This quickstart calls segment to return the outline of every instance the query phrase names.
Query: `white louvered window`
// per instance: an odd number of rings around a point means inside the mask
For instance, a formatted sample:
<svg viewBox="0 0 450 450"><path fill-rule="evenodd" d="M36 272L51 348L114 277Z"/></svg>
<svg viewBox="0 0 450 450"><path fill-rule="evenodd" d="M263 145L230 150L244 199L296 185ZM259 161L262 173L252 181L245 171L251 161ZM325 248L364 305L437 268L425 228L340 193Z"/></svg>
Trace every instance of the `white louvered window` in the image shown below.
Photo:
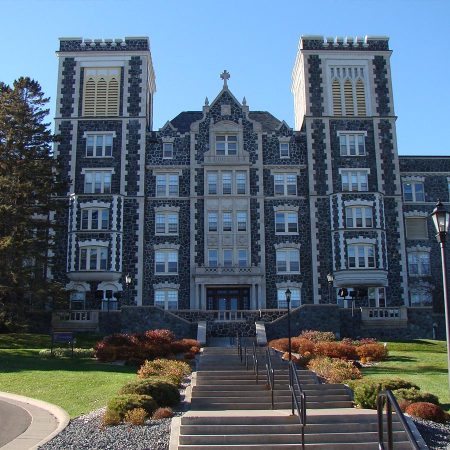
<svg viewBox="0 0 450 450"><path fill-rule="evenodd" d="M425 217L405 217L406 238L410 240L428 240L428 235L427 218Z"/></svg>
<svg viewBox="0 0 450 450"><path fill-rule="evenodd" d="M330 68L332 106L333 110L333 115L338 116L363 116L367 115L365 77L364 68L360 66L334 66Z"/></svg>
<svg viewBox="0 0 450 450"><path fill-rule="evenodd" d="M84 75L83 110L83 116L119 116L120 92L120 68L85 68Z"/></svg>

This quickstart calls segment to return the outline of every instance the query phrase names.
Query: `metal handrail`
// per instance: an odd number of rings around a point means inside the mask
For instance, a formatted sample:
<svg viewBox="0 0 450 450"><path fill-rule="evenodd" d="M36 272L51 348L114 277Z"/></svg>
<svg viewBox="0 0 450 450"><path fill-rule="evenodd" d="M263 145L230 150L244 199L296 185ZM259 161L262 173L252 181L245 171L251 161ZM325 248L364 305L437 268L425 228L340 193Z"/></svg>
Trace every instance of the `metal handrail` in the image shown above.
<svg viewBox="0 0 450 450"><path fill-rule="evenodd" d="M404 415L399 406L394 395L389 389L379 393L377 397L377 408L378 430L378 442L379 450L394 450L393 437L392 414L392 408L394 409L403 427L414 450L419 450L420 448L406 420ZM383 407L385 402L386 404L387 432L387 447L385 446L384 441L383 418Z"/></svg>
<svg viewBox="0 0 450 450"><path fill-rule="evenodd" d="M252 350L253 356L252 354L253 360L253 371L255 375L256 379L256 384L258 384L259 380L258 362L258 358L256 349L256 345L254 341L252 345Z"/></svg>
<svg viewBox="0 0 450 450"><path fill-rule="evenodd" d="M247 371L248 369L248 357L247 346L244 346L244 357L245 367Z"/></svg>
<svg viewBox="0 0 450 450"><path fill-rule="evenodd" d="M301 387L298 376L295 364L292 360L289 363L289 389L291 393L291 405L292 415L294 415L294 409L298 409L297 410L299 421L301 427L302 445L303 450L305 445L304 429L306 425L306 396L304 392ZM297 396L297 389L299 394Z"/></svg>
<svg viewBox="0 0 450 450"><path fill-rule="evenodd" d="M240 360L242 363L242 348L241 335L240 337L239 332L237 332L236 337L237 351L239 358L240 356Z"/></svg>
<svg viewBox="0 0 450 450"><path fill-rule="evenodd" d="M271 406L273 410L274 408L274 399L275 379L275 372L273 368L271 359L270 350L269 348L266 348L266 369L267 383L271 391Z"/></svg>

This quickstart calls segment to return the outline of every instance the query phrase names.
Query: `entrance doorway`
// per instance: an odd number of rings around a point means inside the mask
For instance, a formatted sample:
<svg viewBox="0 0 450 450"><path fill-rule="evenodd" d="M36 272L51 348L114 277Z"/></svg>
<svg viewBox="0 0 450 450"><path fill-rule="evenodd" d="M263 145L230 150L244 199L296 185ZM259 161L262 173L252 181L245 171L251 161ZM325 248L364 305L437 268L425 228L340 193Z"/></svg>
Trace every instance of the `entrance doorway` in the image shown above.
<svg viewBox="0 0 450 450"><path fill-rule="evenodd" d="M207 309L210 310L230 311L241 310L248 310L250 305L250 287L220 287L218 288L207 288Z"/></svg>

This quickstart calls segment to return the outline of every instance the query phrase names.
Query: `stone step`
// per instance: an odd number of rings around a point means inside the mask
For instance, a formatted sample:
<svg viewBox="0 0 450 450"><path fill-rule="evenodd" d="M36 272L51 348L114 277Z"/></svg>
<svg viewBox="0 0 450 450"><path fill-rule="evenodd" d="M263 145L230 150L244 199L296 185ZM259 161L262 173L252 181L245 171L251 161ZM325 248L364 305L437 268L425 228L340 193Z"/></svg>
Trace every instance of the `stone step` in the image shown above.
<svg viewBox="0 0 450 450"><path fill-rule="evenodd" d="M264 378L257 385L253 380L253 383L245 384L228 383L226 384L208 384L204 385L200 384L193 386L193 391L199 393L209 391L224 391L255 392L267 389L267 385ZM348 388L342 385L312 384L302 384L302 389L306 394L310 392L319 392L325 395L336 393L349 393ZM289 387L279 386L276 383L275 388L276 391L282 391L286 390L289 391Z"/></svg>
<svg viewBox="0 0 450 450"><path fill-rule="evenodd" d="M193 398L191 404L192 409L197 409L205 411L234 410L266 410L271 409L271 401L264 399L260 402L254 401L248 401L240 402L227 399L207 398ZM350 408L353 406L352 402L348 400L324 402L324 401L317 402L309 401L307 399L306 405L308 409L344 408ZM291 401L275 401L275 409L291 409Z"/></svg>

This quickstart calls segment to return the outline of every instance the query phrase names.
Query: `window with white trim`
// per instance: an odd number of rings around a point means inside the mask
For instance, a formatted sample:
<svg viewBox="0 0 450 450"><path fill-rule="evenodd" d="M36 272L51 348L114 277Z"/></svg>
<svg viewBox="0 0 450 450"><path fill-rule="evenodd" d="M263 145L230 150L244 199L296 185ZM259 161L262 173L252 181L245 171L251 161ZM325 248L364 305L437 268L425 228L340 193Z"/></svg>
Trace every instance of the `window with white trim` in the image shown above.
<svg viewBox="0 0 450 450"><path fill-rule="evenodd" d="M293 211L277 211L275 214L275 230L276 234L298 234L298 216L297 212Z"/></svg>
<svg viewBox="0 0 450 450"><path fill-rule="evenodd" d="M163 174L156 174L156 197L178 197L179 193L179 175L172 173L167 173Z"/></svg>
<svg viewBox="0 0 450 450"><path fill-rule="evenodd" d="M247 190L247 173L244 171L237 171L236 174L236 193L239 195L246 194Z"/></svg>
<svg viewBox="0 0 450 450"><path fill-rule="evenodd" d="M430 275L430 253L425 251L408 251L408 268L410 276L423 276Z"/></svg>
<svg viewBox="0 0 450 450"><path fill-rule="evenodd" d="M109 209L105 208L82 208L81 211L81 230L109 230Z"/></svg>
<svg viewBox="0 0 450 450"><path fill-rule="evenodd" d="M174 310L178 309L178 290L174 289L155 289L155 306L167 310Z"/></svg>
<svg viewBox="0 0 450 450"><path fill-rule="evenodd" d="M216 172L208 172L207 174L207 178L208 194L212 195L216 195L218 193L217 189L218 181L218 173Z"/></svg>
<svg viewBox="0 0 450 450"><path fill-rule="evenodd" d="M351 206L345 208L346 222L346 228L369 228L373 227L373 220L372 207L366 206Z"/></svg>
<svg viewBox="0 0 450 450"><path fill-rule="evenodd" d="M112 157L113 133L110 134L88 134L86 137L86 157Z"/></svg>
<svg viewBox="0 0 450 450"><path fill-rule="evenodd" d="M279 144L280 158L289 158L290 156L290 146L289 142L280 142Z"/></svg>
<svg viewBox="0 0 450 450"><path fill-rule="evenodd" d="M232 193L232 172L222 172L222 194L225 195L231 195Z"/></svg>
<svg viewBox="0 0 450 450"><path fill-rule="evenodd" d="M341 170L340 173L341 173L342 191L346 192L353 191L368 191L368 170L366 169L364 170Z"/></svg>
<svg viewBox="0 0 450 450"><path fill-rule="evenodd" d="M155 234L160 235L178 235L179 221L179 217L178 212L168 211L161 212L157 212L155 216Z"/></svg>
<svg viewBox="0 0 450 450"><path fill-rule="evenodd" d="M170 249L171 250L155 250L155 274L178 274L178 251Z"/></svg>
<svg viewBox="0 0 450 450"><path fill-rule="evenodd" d="M208 249L208 266L211 267L217 267L218 265L218 250L216 249Z"/></svg>
<svg viewBox="0 0 450 450"><path fill-rule="evenodd" d="M172 159L173 157L173 143L171 142L163 142L163 159Z"/></svg>
<svg viewBox="0 0 450 450"><path fill-rule="evenodd" d="M121 68L112 68L102 67L100 68L84 68L83 103L83 116L119 116L120 81Z"/></svg>
<svg viewBox="0 0 450 450"><path fill-rule="evenodd" d="M233 250L231 249L224 249L223 252L223 266L226 267L232 267L233 263Z"/></svg>
<svg viewBox="0 0 450 450"><path fill-rule="evenodd" d="M216 211L209 211L208 214L208 231L211 232L217 232L218 230L218 212Z"/></svg>
<svg viewBox="0 0 450 450"><path fill-rule="evenodd" d="M358 66L334 66L330 67L331 89L333 112L334 116L366 116L366 111L365 76L364 67Z"/></svg>
<svg viewBox="0 0 450 450"><path fill-rule="evenodd" d="M301 304L301 293L300 289L296 288L291 288L290 286L289 290L291 291L291 296L290 307L292 308L296 308L300 306ZM281 288L277 289L277 295L278 309L287 309L287 304L286 297L285 293L287 289L285 288Z"/></svg>
<svg viewBox="0 0 450 450"><path fill-rule="evenodd" d="M231 211L227 211L222 213L222 228L224 232L232 232L233 226L232 213Z"/></svg>
<svg viewBox="0 0 450 450"><path fill-rule="evenodd" d="M293 196L297 195L297 175L294 173L274 173L274 196Z"/></svg>
<svg viewBox="0 0 450 450"><path fill-rule="evenodd" d="M237 231L240 232L246 232L247 230L247 211L237 211L236 213Z"/></svg>
<svg viewBox="0 0 450 450"><path fill-rule="evenodd" d="M248 267L248 253L247 249L238 249L237 254L238 252L238 267Z"/></svg>
<svg viewBox="0 0 450 450"><path fill-rule="evenodd" d="M370 244L349 244L347 249L348 253L348 267L357 269L366 268L375 268L375 252L374 245Z"/></svg>
<svg viewBox="0 0 450 450"><path fill-rule="evenodd" d="M300 273L300 254L298 249L286 248L282 249L276 249L276 268L278 274L287 273Z"/></svg>
<svg viewBox="0 0 450 450"><path fill-rule="evenodd" d="M405 217L406 238L410 240L428 240L428 226L426 217Z"/></svg>
<svg viewBox="0 0 450 450"><path fill-rule="evenodd" d="M107 247L101 246L87 246L80 248L79 261L79 270L88 271L104 271L108 269L107 265L107 261L108 251Z"/></svg>
<svg viewBox="0 0 450 450"><path fill-rule="evenodd" d="M405 202L425 202L424 184L423 182L411 181L403 182L403 193Z"/></svg>
<svg viewBox="0 0 450 450"><path fill-rule="evenodd" d="M237 155L237 135L216 135L215 138L216 155Z"/></svg>
<svg viewBox="0 0 450 450"><path fill-rule="evenodd" d="M367 289L368 305L370 307L374 307L378 308L381 307L386 307L386 299L385 288L383 287L370 287Z"/></svg>
<svg viewBox="0 0 450 450"><path fill-rule="evenodd" d="M410 297L411 307L421 307L432 306L432 294L429 289L412 288L410 291Z"/></svg>
<svg viewBox="0 0 450 450"><path fill-rule="evenodd" d="M363 156L366 154L365 145L365 135L362 133L339 133L340 155L343 156Z"/></svg>
<svg viewBox="0 0 450 450"><path fill-rule="evenodd" d="M112 172L110 170L106 171L94 170L86 170L84 174L84 193L90 194L95 193L111 193Z"/></svg>

